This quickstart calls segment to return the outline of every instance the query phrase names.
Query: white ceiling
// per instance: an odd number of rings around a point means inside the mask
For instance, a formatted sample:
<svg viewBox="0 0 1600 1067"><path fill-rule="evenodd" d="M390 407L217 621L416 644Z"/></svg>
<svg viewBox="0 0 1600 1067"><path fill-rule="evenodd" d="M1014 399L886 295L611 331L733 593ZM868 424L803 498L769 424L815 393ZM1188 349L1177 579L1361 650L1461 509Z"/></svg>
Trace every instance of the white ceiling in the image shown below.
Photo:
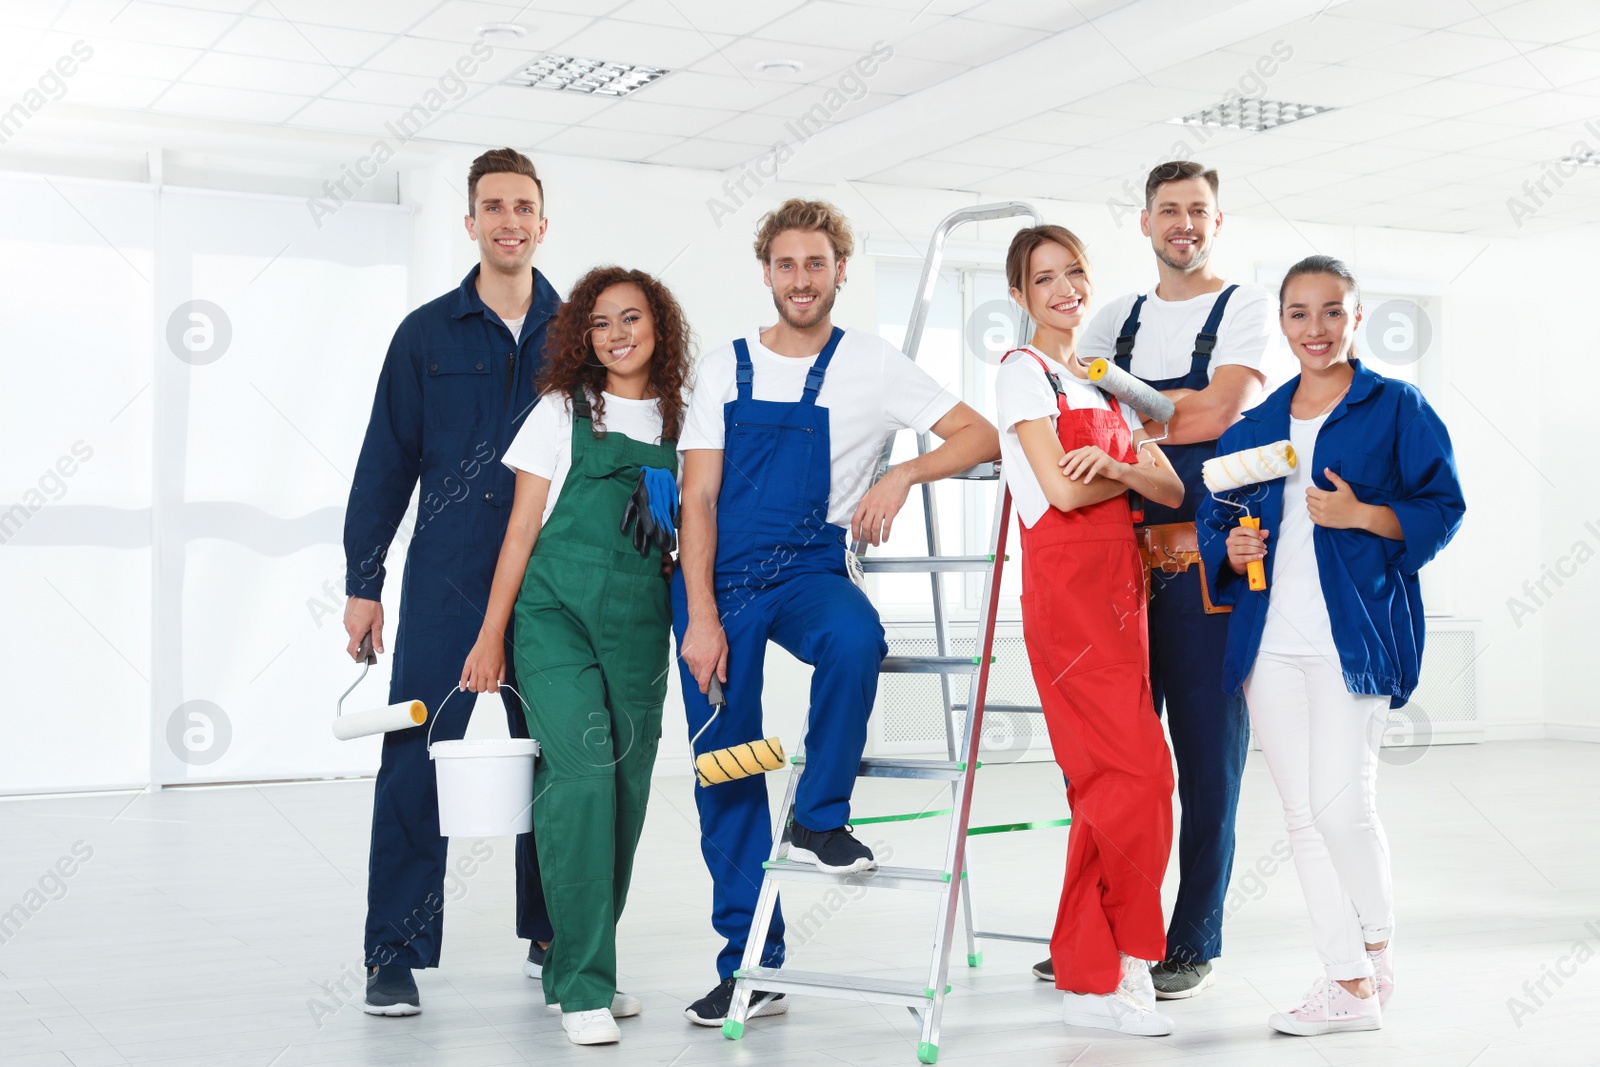
<svg viewBox="0 0 1600 1067"><path fill-rule="evenodd" d="M517 22L529 33L494 54L425 129L427 139L689 167L738 170L782 139L795 149L791 175L1102 202L1123 192L1181 141L1224 174L1224 208L1291 219L1499 235L1537 232L1600 219L1600 168L1585 168L1539 206L1522 187L1581 141L1600 151L1600 3L1583 0L902 0L536 0L532 3L426 0L0 0L0 59L6 108L80 38L95 52L67 82L72 105L375 136L433 88L472 45L483 22ZM670 68L672 73L622 101L505 85L505 78L545 50ZM1268 56L1277 64L1257 95L1336 107L1331 112L1264 134L1217 130L1201 145L1196 130L1165 121L1221 99ZM854 101L827 93L880 40L894 49ZM829 130L801 145L790 124L818 104L832 113ZM763 73L758 63L793 59L804 64L799 75ZM1506 204L1515 195L1538 210L1518 227Z"/></svg>

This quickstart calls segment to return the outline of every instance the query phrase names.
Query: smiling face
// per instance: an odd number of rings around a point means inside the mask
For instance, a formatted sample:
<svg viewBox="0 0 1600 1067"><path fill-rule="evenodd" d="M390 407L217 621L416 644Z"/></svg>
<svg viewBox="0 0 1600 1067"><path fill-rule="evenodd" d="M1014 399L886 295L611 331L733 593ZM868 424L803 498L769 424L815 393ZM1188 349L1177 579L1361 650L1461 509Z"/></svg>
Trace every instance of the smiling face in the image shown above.
<svg viewBox="0 0 1600 1067"><path fill-rule="evenodd" d="M478 242L483 268L509 274L526 272L530 268L536 246L543 240L547 224L542 214L542 198L533 179L524 175L507 172L485 174L477 183L474 210L466 219L467 232Z"/></svg>
<svg viewBox="0 0 1600 1067"><path fill-rule="evenodd" d="M612 377L629 378L647 374L655 346L655 324L646 295L637 284L627 282L609 286L597 296L590 318L590 339L595 355Z"/></svg>
<svg viewBox="0 0 1600 1067"><path fill-rule="evenodd" d="M771 289L777 311L785 323L796 329L809 329L826 320L830 314L837 297L838 288L845 280L845 261L837 258L827 232L790 229L777 234L771 241L768 260L763 266L764 280Z"/></svg>
<svg viewBox="0 0 1600 1067"><path fill-rule="evenodd" d="M1141 231L1150 238L1155 255L1169 267L1185 273L1205 266L1211 252L1212 240L1221 227L1222 217L1209 183L1202 176L1163 183L1156 189L1149 208L1141 213Z"/></svg>
<svg viewBox="0 0 1600 1067"><path fill-rule="evenodd" d="M1024 308L1037 326L1063 332L1076 330L1087 321L1087 314L1092 295L1092 286L1085 265L1068 248L1053 240L1044 240L1031 252L1024 276L1025 290L1011 289L1011 297Z"/></svg>
<svg viewBox="0 0 1600 1067"><path fill-rule="evenodd" d="M1303 371L1321 371L1349 359L1357 329L1361 321L1361 309L1356 297L1344 280L1336 275L1324 273L1309 273L1290 278L1284 289L1280 317L1281 328Z"/></svg>

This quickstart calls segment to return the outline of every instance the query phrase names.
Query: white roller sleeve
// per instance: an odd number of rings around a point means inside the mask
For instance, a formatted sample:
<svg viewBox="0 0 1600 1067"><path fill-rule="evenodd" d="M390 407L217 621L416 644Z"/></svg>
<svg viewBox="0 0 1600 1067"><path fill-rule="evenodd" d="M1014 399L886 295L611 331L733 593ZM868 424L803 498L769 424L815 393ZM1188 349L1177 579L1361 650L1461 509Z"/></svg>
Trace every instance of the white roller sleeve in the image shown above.
<svg viewBox="0 0 1600 1067"><path fill-rule="evenodd" d="M413 700L338 716L333 720L332 729L335 737L344 740L418 726L427 721L428 713L425 705L420 701Z"/></svg>
<svg viewBox="0 0 1600 1067"><path fill-rule="evenodd" d="M1204 462L1202 468L1202 477L1207 488L1214 493L1285 477L1296 467L1297 458L1289 440L1280 441L1215 457Z"/></svg>
<svg viewBox="0 0 1600 1067"><path fill-rule="evenodd" d="M1095 360L1090 364L1087 375L1089 381L1121 402L1131 406L1142 415L1157 422L1165 423L1171 419L1175 409L1174 402L1136 377L1120 369L1104 358Z"/></svg>

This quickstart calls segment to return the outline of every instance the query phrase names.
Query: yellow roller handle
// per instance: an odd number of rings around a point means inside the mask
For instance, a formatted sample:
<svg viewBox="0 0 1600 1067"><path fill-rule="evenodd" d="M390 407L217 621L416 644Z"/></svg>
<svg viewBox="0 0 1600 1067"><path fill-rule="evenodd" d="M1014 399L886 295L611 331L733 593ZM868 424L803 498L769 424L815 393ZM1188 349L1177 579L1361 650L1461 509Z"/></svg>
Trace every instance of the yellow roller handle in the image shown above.
<svg viewBox="0 0 1600 1067"><path fill-rule="evenodd" d="M779 737L770 737L765 739L701 754L694 760L701 786L709 786L782 768L786 757Z"/></svg>
<svg viewBox="0 0 1600 1067"><path fill-rule="evenodd" d="M1254 591L1261 591L1266 589L1267 585L1263 561L1257 560L1247 563L1247 574L1248 588ZM1261 521L1259 517L1249 516L1243 516L1239 519L1241 526L1259 531L1261 527Z"/></svg>

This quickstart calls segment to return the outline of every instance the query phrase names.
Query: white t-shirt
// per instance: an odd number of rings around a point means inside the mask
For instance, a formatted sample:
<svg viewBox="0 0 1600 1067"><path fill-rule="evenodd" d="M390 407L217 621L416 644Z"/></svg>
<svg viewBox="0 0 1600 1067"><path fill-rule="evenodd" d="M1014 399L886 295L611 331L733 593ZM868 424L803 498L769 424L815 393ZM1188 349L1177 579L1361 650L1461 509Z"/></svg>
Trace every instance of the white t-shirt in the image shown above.
<svg viewBox="0 0 1600 1067"><path fill-rule="evenodd" d="M1002 470L1023 524L1031 528L1050 506L1040 483L1026 457L1016 427L1020 422L1049 417L1052 429L1056 428L1059 412L1056 397L1043 368L1029 355L1014 352L1002 364L996 373L995 387L1002 459ZM1045 356L1046 363L1059 379L1069 409L1109 409L1110 405L1105 392ZM1142 425L1137 413L1130 405L1120 404L1121 412L1130 429L1136 431Z"/></svg>
<svg viewBox="0 0 1600 1067"><path fill-rule="evenodd" d="M546 394L528 415L503 458L508 467L548 479L551 483L541 522L549 519L571 466L572 411L569 397ZM620 433L644 444L660 444L664 423L657 399L633 400L606 393L601 428L610 433Z"/></svg>
<svg viewBox="0 0 1600 1067"><path fill-rule="evenodd" d="M1133 374L1147 380L1178 378L1188 373L1196 338L1221 290L1181 301L1164 301L1152 291L1142 307L1130 368ZM1240 365L1262 371L1269 347L1278 343L1281 334L1277 321L1277 303L1272 294L1259 285L1243 284L1231 295L1218 329L1218 341L1208 365L1208 382L1220 365ZM1084 359L1114 358L1116 340L1138 294L1118 296L1100 309L1077 339L1077 350Z"/></svg>
<svg viewBox="0 0 1600 1067"><path fill-rule="evenodd" d="M515 319L504 319L502 320L509 330L514 339L520 342L520 336L526 317L526 312L524 315Z"/></svg>
<svg viewBox="0 0 1600 1067"><path fill-rule="evenodd" d="M1313 455L1317 436L1327 417L1327 413L1312 420L1291 419L1290 440L1299 461L1284 482L1283 511L1279 530L1272 531L1267 543L1268 552L1274 555L1268 611L1259 650L1279 654L1324 656L1338 666L1339 660L1331 629L1331 620L1320 583L1319 570L1313 543L1313 524L1306 503L1306 491L1312 482Z"/></svg>
<svg viewBox="0 0 1600 1067"><path fill-rule="evenodd" d="M956 396L887 341L869 333L847 328L827 368L816 404L828 410L831 459L831 488L827 521L846 527L872 480L883 445L894 432L903 428L925 433L959 402ZM736 352L731 342L709 352L700 360L678 450L723 449L725 439L724 404L737 398ZM802 397L806 375L817 357L790 358L764 348L757 333L746 338L753 367L752 397L757 400L796 402Z"/></svg>

